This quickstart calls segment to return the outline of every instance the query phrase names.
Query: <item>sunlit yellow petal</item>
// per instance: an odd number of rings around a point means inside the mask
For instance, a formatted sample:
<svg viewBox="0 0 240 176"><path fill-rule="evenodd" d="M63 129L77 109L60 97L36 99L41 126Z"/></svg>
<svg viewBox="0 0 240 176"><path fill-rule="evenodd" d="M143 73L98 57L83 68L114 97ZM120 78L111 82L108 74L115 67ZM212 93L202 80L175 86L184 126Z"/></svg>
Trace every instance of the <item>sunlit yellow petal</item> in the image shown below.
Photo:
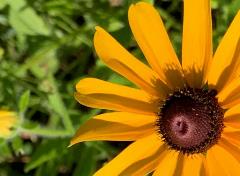
<svg viewBox="0 0 240 176"><path fill-rule="evenodd" d="M219 92L217 96L218 98L219 103L222 107L226 108L230 108L240 103L240 77L233 79L229 84L228 84Z"/></svg>
<svg viewBox="0 0 240 176"><path fill-rule="evenodd" d="M183 162L181 176L193 176L191 175L198 176L203 176L204 172L203 162L204 158L205 157L201 154L197 154L193 155L188 155L190 156L184 155L183 158Z"/></svg>
<svg viewBox="0 0 240 176"><path fill-rule="evenodd" d="M167 176L173 176L171 175L178 176L193 176L191 175L198 176L203 176L205 173L203 164L204 156L201 154L187 155L181 154L183 153L177 154L176 152L171 154L168 154L164 159L166 160L162 160L162 165L161 162L157 169L153 175L154 176L158 176L162 175Z"/></svg>
<svg viewBox="0 0 240 176"><path fill-rule="evenodd" d="M111 68L115 71L122 75L137 85L141 88L154 95L160 96L164 96L168 93L166 91L168 90L167 86L160 80L158 75L145 65L138 60L125 49L113 38L103 29L99 27L96 27L96 32L94 36L94 45L97 53L100 58Z"/></svg>
<svg viewBox="0 0 240 176"><path fill-rule="evenodd" d="M222 133L228 132L226 133L231 132L239 132L240 130L240 129L229 126L227 123L224 123L225 126Z"/></svg>
<svg viewBox="0 0 240 176"><path fill-rule="evenodd" d="M240 146L240 131L238 131L228 132L224 130L223 135L224 137L232 143L236 145Z"/></svg>
<svg viewBox="0 0 240 176"><path fill-rule="evenodd" d="M102 168L93 175L96 176L128 176L132 175L141 176L145 175L150 172L152 172L155 168L157 164L157 163L152 164L154 163L153 162L159 158L157 157L161 157L161 153L167 148L165 146L159 137L155 134L154 134L141 139L140 139L133 143L123 151L116 157ZM146 167L146 165L148 166L150 167Z"/></svg>
<svg viewBox="0 0 240 176"><path fill-rule="evenodd" d="M227 110L224 115L225 119L224 120L224 124L230 126L234 128L239 128L240 130L240 104L237 105Z"/></svg>
<svg viewBox="0 0 240 176"><path fill-rule="evenodd" d="M8 137L11 133L11 128L15 125L17 121L16 114L13 112L5 110L0 110L0 137Z"/></svg>
<svg viewBox="0 0 240 176"><path fill-rule="evenodd" d="M157 167L159 163L163 158L163 152L165 152L167 148L167 146L162 146L155 154L150 157L146 158L147 159L140 160L137 162L133 164L122 172L121 174L122 176L129 175L140 176L145 175L154 171Z"/></svg>
<svg viewBox="0 0 240 176"><path fill-rule="evenodd" d="M210 0L202 0L198 1L188 0L184 0L184 9L183 32L182 55L182 64L184 71L185 76L188 82L188 84L194 87L200 88L203 84L210 62L212 58L212 34L211 17L211 13Z"/></svg>
<svg viewBox="0 0 240 176"><path fill-rule="evenodd" d="M224 136L220 139L219 143L219 147L220 146L230 153L240 164L240 150L239 146L233 144L231 140L226 140L228 139Z"/></svg>
<svg viewBox="0 0 240 176"><path fill-rule="evenodd" d="M208 150L206 158L207 158L207 163L209 171L209 175L212 176L219 176L217 175L226 176L235 176L240 175L240 163L227 151L223 148L218 145L214 145L213 147Z"/></svg>
<svg viewBox="0 0 240 176"><path fill-rule="evenodd" d="M79 128L77 132L71 141L71 145L84 141L102 140L117 141L133 141L143 137L151 134L155 132L155 125L156 117L154 116L136 114L132 113L122 112L115 112L111 113L107 113L95 116L95 117L89 120Z"/></svg>
<svg viewBox="0 0 240 176"><path fill-rule="evenodd" d="M208 75L208 82L210 86L211 87L216 89L220 91L225 85L235 77L240 63L240 52L239 54L240 46L240 31L239 33L240 25L240 11L239 11L227 31L217 49L212 62L211 68Z"/></svg>
<svg viewBox="0 0 240 176"><path fill-rule="evenodd" d="M74 97L82 104L90 107L122 111L145 114L155 114L157 111L158 103L154 103L149 95L143 91L136 89L124 86L111 83L97 79L91 78L85 78L76 85L77 92Z"/></svg>
<svg viewBox="0 0 240 176"><path fill-rule="evenodd" d="M138 44L143 52L146 58L153 69L164 79L166 79L167 82L172 88L181 87L183 84L181 66L176 55L162 21L158 13L151 4L141 2L130 6L128 15L129 19L129 23L132 31Z"/></svg>
<svg viewBox="0 0 240 176"><path fill-rule="evenodd" d="M210 176L208 164L207 166L206 154L203 159L203 167L201 171L201 176Z"/></svg>
<svg viewBox="0 0 240 176"><path fill-rule="evenodd" d="M163 156L162 158L164 159L160 160L160 161L156 170L153 174L153 176L173 176L177 167L177 164L179 160L179 156L177 152L171 151L165 151Z"/></svg>

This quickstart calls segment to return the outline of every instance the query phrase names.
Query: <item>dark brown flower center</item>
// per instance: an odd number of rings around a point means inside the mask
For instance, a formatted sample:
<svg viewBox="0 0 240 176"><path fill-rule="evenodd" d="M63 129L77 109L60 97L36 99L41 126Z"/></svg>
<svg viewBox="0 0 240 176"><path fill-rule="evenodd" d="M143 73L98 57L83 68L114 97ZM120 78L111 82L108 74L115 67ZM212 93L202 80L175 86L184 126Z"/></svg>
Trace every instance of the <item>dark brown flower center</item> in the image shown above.
<svg viewBox="0 0 240 176"><path fill-rule="evenodd" d="M216 144L221 135L224 126L223 121L224 114L223 113L223 109L219 106L217 98L215 97L217 92L214 90L209 90L188 88L184 88L184 89L177 91L170 95L161 108L158 114L159 117L157 123L158 132L160 133L164 141L168 144L170 148L180 151L187 154L200 153L207 151L212 145Z"/></svg>

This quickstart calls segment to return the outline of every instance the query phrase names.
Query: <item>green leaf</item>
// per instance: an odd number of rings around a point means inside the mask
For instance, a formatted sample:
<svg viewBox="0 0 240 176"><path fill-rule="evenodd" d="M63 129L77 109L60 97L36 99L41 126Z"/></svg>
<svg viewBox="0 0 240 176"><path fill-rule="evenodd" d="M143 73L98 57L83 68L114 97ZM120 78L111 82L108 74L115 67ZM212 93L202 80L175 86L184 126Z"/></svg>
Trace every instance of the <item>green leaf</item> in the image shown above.
<svg viewBox="0 0 240 176"><path fill-rule="evenodd" d="M6 158L10 158L11 156L11 151L8 146L8 144L5 139L0 138L0 163L6 159Z"/></svg>
<svg viewBox="0 0 240 176"><path fill-rule="evenodd" d="M118 30L124 27L124 24L120 21L115 20L117 19L111 19L111 22L109 23L108 30L109 32L113 32Z"/></svg>
<svg viewBox="0 0 240 176"><path fill-rule="evenodd" d="M47 43L43 43L42 47L41 47L34 53L29 57L27 58L26 59L24 64L22 64L19 70L19 73L25 72L28 69L30 69L34 75L35 76L39 78L42 78L47 75L45 74L50 72L53 73L56 71L58 64L58 62L55 56L55 54L57 47L59 47L58 43L56 42L45 42ZM47 67L43 65L44 63L48 66ZM38 67L40 67L40 68L36 68Z"/></svg>
<svg viewBox="0 0 240 176"><path fill-rule="evenodd" d="M7 0L0 0L0 10L4 8L7 4Z"/></svg>
<svg viewBox="0 0 240 176"><path fill-rule="evenodd" d="M11 0L10 2L9 0L10 10L9 21L11 25L15 30L19 36L26 35L49 35L50 31L49 30L40 16L37 15L33 8L32 8L27 5L25 0Z"/></svg>
<svg viewBox="0 0 240 176"><path fill-rule="evenodd" d="M27 172L43 164L44 163L57 157L59 157L64 154L67 149L68 142L67 140L59 139L52 139L54 140L49 140L44 142L40 145L37 148L33 155L31 160L26 166L24 170Z"/></svg>
<svg viewBox="0 0 240 176"><path fill-rule="evenodd" d="M61 96L60 95L58 91L57 86L55 80L53 76L50 76L49 80L51 83L53 87L53 93L49 94L48 97L49 103L55 112L59 115L60 115L63 121L63 123L65 127L69 132L74 133L74 131L70 117Z"/></svg>
<svg viewBox="0 0 240 176"><path fill-rule="evenodd" d="M20 112L24 112L27 108L29 104L30 95L30 91L28 90L26 91L22 94L20 98L19 104L18 107L19 105L19 110Z"/></svg>
<svg viewBox="0 0 240 176"><path fill-rule="evenodd" d="M69 121L70 118L66 109L61 98L58 93L52 93L54 94L49 94L48 97L49 98L49 102L54 111L59 114L62 118L63 119L63 123L65 124L67 129L72 130L71 123Z"/></svg>
<svg viewBox="0 0 240 176"><path fill-rule="evenodd" d="M0 47L0 62L3 57L4 53L4 49Z"/></svg>
<svg viewBox="0 0 240 176"><path fill-rule="evenodd" d="M75 170L73 174L73 176L92 176L96 167L97 161L96 154L97 154L96 150L92 147L86 147L80 151L82 151L81 157L79 159L78 165Z"/></svg>
<svg viewBox="0 0 240 176"><path fill-rule="evenodd" d="M20 154L23 150L23 142L20 137L16 136L18 137L15 137L12 141L12 147L15 152L15 153Z"/></svg>
<svg viewBox="0 0 240 176"><path fill-rule="evenodd" d="M54 51L52 51L48 53L40 59L39 58L39 62L33 65L30 68L31 71L34 75L35 76L39 78L44 78L47 74L52 73L54 73L57 69L58 65L58 61L55 57L54 55Z"/></svg>

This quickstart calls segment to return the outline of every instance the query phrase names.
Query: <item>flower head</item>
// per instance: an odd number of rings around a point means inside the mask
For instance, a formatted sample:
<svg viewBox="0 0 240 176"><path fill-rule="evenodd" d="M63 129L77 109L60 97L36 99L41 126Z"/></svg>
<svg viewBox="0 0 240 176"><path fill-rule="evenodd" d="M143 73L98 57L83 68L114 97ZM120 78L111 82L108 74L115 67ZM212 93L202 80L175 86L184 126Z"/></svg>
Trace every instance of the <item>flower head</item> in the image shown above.
<svg viewBox="0 0 240 176"><path fill-rule="evenodd" d="M0 110L0 137L4 138L8 137L11 133L11 128L15 125L17 120L16 119L16 114L13 112L12 112L5 110Z"/></svg>
<svg viewBox="0 0 240 176"><path fill-rule="evenodd" d="M121 141L135 141L101 169L95 173L96 176L139 175L145 175L152 172L154 176L165 175L214 175L240 175L240 150L239 146L240 142L240 79L239 75L240 65L240 11L236 16L221 41L214 55L212 55L212 29L210 0L195 1L189 0L184 0L184 14L182 48L182 64L178 60L158 12L149 4L142 2L130 6L128 15L130 27L137 42L150 66L143 64L126 50L102 28L96 26L96 32L94 38L94 43L97 54L110 68L128 79L138 86L138 89L115 84L92 78L83 79L77 84L75 97L81 104L91 107L118 111L98 115L87 121L77 132L71 143L72 145L80 142L98 140Z"/></svg>

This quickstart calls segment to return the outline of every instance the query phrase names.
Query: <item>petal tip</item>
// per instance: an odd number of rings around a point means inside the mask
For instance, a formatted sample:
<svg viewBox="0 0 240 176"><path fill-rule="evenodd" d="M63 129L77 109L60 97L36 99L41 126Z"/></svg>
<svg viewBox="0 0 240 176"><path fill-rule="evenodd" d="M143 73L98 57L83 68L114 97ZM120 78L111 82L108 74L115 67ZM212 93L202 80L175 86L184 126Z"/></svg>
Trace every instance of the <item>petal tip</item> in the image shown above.
<svg viewBox="0 0 240 176"><path fill-rule="evenodd" d="M96 33L98 31L100 31L105 30L103 28L99 26L95 26Z"/></svg>
<svg viewBox="0 0 240 176"><path fill-rule="evenodd" d="M81 89L83 87L90 86L91 88L91 82L94 81L100 81L94 78L88 77L86 78L82 78L84 79L79 80L75 87L77 91L76 93L81 93L82 92Z"/></svg>
<svg viewBox="0 0 240 176"><path fill-rule="evenodd" d="M71 139L70 144L67 146L69 148L76 144L79 143L79 141L77 141L74 139L74 137ZM81 141L80 142L81 142Z"/></svg>
<svg viewBox="0 0 240 176"><path fill-rule="evenodd" d="M74 96L75 100L79 101L80 93L78 92L74 92Z"/></svg>
<svg viewBox="0 0 240 176"><path fill-rule="evenodd" d="M133 12L135 10L139 10L136 8L143 8L147 6L153 6L149 3L145 2L139 2L131 4L129 8L129 12Z"/></svg>
<svg viewBox="0 0 240 176"><path fill-rule="evenodd" d="M97 36L99 36L99 33L104 33L105 31L102 27L98 26L95 26L94 40L94 45L97 39Z"/></svg>

